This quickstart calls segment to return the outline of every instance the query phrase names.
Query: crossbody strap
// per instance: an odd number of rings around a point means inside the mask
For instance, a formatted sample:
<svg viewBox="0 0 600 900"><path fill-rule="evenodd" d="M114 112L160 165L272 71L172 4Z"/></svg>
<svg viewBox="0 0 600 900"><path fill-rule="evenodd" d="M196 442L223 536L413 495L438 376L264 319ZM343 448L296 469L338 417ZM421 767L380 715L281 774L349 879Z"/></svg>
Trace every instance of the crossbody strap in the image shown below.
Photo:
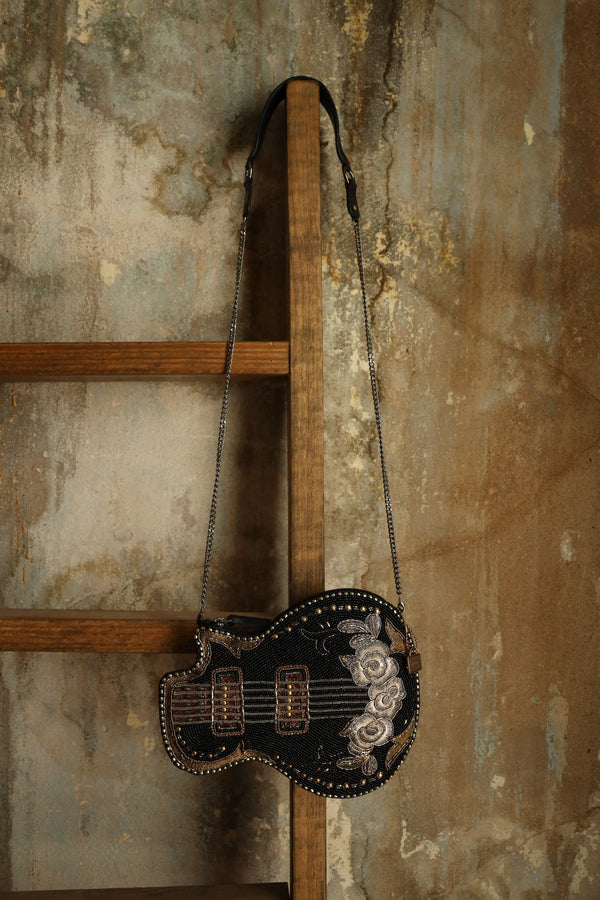
<svg viewBox="0 0 600 900"><path fill-rule="evenodd" d="M349 162L343 149L340 136L339 118L335 104L329 91L324 84L312 78L305 76L295 76L284 81L272 91L266 102L259 120L255 142L246 163L244 187L246 192L244 205L243 218L247 220L250 210L252 197L253 177L253 165L261 148L268 125L275 110L286 95L287 85L292 81L309 81L315 83L319 88L319 98L331 121L334 131L336 151L342 167L346 186L347 209L352 219L357 222L359 218L359 211L356 194L356 181Z"/></svg>
<svg viewBox="0 0 600 900"><path fill-rule="evenodd" d="M334 128L336 149L342 168L346 189L347 208L353 222L358 270L361 290L369 373L378 441L386 517L396 592L400 611L404 610L401 593L401 585L393 519L390 489L385 457L377 380L364 271L362 247L359 224L359 211L356 194L356 180L341 144L338 114L331 95L325 86L314 79L299 76L295 79L288 79L275 88L267 100L259 121L255 143L246 163L245 174L245 199L239 238L233 306L226 349L225 380L217 443L215 476L210 508L204 564L202 588L198 620L202 622L205 606L212 558L219 486L223 455L238 316L242 273L246 241L247 225L251 205L254 170L254 162L260 150L266 130L276 107L285 97L287 84L293 80L307 80L315 82L319 87L320 101L328 114Z"/></svg>

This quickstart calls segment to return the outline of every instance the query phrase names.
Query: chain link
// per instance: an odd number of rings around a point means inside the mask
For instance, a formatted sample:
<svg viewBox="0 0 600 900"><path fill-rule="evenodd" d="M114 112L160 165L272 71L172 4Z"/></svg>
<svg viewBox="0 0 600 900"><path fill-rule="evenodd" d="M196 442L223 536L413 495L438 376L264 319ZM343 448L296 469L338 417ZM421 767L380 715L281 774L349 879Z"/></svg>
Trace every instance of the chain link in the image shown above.
<svg viewBox="0 0 600 900"><path fill-rule="evenodd" d="M225 437L233 360L237 327L241 282L247 230L247 221L245 216L241 224L237 260L234 300L226 349L225 374L225 383L220 418L217 445L215 477L210 508L205 554L201 596L198 619L202 618L205 608L209 577L212 559L218 495Z"/></svg>

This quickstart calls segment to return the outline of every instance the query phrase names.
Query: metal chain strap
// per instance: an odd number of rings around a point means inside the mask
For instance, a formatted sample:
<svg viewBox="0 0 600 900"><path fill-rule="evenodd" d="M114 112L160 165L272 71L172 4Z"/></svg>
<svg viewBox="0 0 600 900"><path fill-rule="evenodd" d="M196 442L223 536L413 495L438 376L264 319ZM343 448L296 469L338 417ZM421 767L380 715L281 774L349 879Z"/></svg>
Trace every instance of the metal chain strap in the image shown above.
<svg viewBox="0 0 600 900"><path fill-rule="evenodd" d="M384 450L382 425L376 371L364 272L362 246L358 219L353 223L355 237L357 261L361 290L370 381L377 432L385 507L394 578L399 608L404 611L403 601L392 508L390 487Z"/></svg>
<svg viewBox="0 0 600 900"><path fill-rule="evenodd" d="M215 477L210 508L205 554L201 595L198 618L202 617L205 609L208 583L212 559L218 495L226 429L231 377L237 327L242 271L245 249L247 226L247 220L245 216L241 224L237 259L234 301L226 350L225 373L225 383L220 418L217 445Z"/></svg>
<svg viewBox="0 0 600 900"><path fill-rule="evenodd" d="M226 352L225 375L225 383L221 411L217 444L215 477L209 516L200 605L197 619L201 620L205 609L210 569L212 561L218 494L225 438L235 340L237 327L242 271L245 250L247 217L244 216L241 226L236 271L234 300ZM396 592L400 610L405 611L401 595L401 585L393 519L390 488L384 451L380 406L368 304L365 282L361 237L358 220L353 220L358 270L361 289L370 383L373 401L379 449L386 517Z"/></svg>

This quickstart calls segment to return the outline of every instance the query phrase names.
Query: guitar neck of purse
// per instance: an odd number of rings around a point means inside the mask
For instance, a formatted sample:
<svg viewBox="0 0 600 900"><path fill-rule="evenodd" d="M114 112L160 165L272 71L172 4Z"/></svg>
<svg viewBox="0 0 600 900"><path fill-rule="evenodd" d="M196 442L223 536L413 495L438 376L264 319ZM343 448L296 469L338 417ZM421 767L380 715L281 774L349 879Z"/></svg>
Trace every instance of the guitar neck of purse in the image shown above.
<svg viewBox="0 0 600 900"><path fill-rule="evenodd" d="M260 118L255 143L246 163L244 184L245 196L242 220L240 228L235 281L234 299L226 348L225 379L217 442L215 475L209 515L203 574L201 597L198 616L199 624L203 620L212 560L219 487L227 422L232 370L238 319L241 283L247 232L247 224L251 208L254 162L260 150L266 130L275 109L285 96L287 84L293 80L306 80L315 82L319 88L320 101L328 114L334 128L336 151L341 164L346 190L347 210L353 222L357 264L361 291L369 375L377 433L385 508L394 579L399 609L404 611L390 489L384 446L378 387L365 278L355 177L341 144L338 114L331 95L325 86L314 79L299 76L281 83L269 96Z"/></svg>

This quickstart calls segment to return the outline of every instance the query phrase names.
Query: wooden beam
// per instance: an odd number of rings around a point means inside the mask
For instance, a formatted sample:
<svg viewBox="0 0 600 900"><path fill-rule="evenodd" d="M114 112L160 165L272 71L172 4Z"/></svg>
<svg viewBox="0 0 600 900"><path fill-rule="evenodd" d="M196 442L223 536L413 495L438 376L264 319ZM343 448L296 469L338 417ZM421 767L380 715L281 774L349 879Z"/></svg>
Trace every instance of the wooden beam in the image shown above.
<svg viewBox="0 0 600 900"><path fill-rule="evenodd" d="M195 653L195 614L183 611L66 610L50 609L11 609L0 610L0 651L134 653ZM213 618L228 616L230 612L210 611L209 616ZM243 612L243 616L261 617L267 614Z"/></svg>
<svg viewBox="0 0 600 900"><path fill-rule="evenodd" d="M291 81L287 89L287 169L290 353L288 447L289 469L289 569L290 605L324 589L323 362L322 335L322 267L320 183L320 109L318 84L310 81ZM293 784L291 790L291 892L293 900L324 900L326 893L326 801Z"/></svg>
<svg viewBox="0 0 600 900"><path fill-rule="evenodd" d="M261 884L241 884L151 888L93 889L34 891L0 891L0 900L122 900L185 900L289 900L288 886L284 883L265 883Z"/></svg>
<svg viewBox="0 0 600 900"><path fill-rule="evenodd" d="M109 610L65 610L5 609L0 612L0 651L118 652L167 653L194 652L194 614L187 612L152 612Z"/></svg>
<svg viewBox="0 0 600 900"><path fill-rule="evenodd" d="M86 343L0 343L0 381L65 380L90 379L145 379L171 377L189 377L224 373L226 342L94 342ZM233 370L234 375L267 376L287 375L288 371L288 342L238 342L235 347Z"/></svg>

